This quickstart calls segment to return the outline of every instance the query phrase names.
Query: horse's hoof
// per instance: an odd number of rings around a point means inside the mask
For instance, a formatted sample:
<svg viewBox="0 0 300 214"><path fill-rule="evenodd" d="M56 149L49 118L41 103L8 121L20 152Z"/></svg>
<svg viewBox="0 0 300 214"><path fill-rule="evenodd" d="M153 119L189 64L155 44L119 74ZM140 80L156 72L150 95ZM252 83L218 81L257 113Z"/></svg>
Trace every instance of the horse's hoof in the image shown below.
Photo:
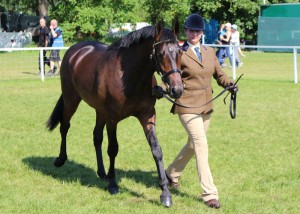
<svg viewBox="0 0 300 214"><path fill-rule="evenodd" d="M60 167L64 165L64 164L67 159L68 158L63 158L57 157L54 162L54 164L56 167Z"/></svg>
<svg viewBox="0 0 300 214"><path fill-rule="evenodd" d="M111 192L109 193L113 195L119 193L119 188L117 187L111 187L109 189L108 187L108 191Z"/></svg>
<svg viewBox="0 0 300 214"><path fill-rule="evenodd" d="M161 204L165 207L170 207L172 204L172 197L170 196L160 196L160 200Z"/></svg>

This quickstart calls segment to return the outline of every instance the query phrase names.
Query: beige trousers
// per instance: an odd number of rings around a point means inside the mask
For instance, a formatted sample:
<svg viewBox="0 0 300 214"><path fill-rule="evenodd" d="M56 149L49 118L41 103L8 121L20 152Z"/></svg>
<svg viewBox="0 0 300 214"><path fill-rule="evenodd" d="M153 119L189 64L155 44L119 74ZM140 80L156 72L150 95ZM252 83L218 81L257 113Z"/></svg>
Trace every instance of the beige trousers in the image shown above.
<svg viewBox="0 0 300 214"><path fill-rule="evenodd" d="M175 182L178 182L182 172L192 157L195 155L198 174L199 179L203 192L201 196L204 201L207 201L211 199L218 199L218 192L216 187L214 184L209 165L208 160L208 146L207 142L206 133L208 129L210 121L210 114L200 114L202 115L194 114L179 114L179 118L181 122L188 134L188 141L171 164L166 171L167 175Z"/></svg>

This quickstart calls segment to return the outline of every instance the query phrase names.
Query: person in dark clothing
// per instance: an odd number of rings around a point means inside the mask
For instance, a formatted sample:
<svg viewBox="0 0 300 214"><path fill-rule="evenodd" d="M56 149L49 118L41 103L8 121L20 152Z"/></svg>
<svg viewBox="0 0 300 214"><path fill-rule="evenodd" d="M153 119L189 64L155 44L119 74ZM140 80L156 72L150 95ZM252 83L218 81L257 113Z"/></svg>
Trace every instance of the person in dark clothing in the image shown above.
<svg viewBox="0 0 300 214"><path fill-rule="evenodd" d="M46 25L46 21L45 18L41 18L40 21L40 27L38 33L39 38L38 45L36 46L41 47L48 47L48 42L50 30ZM47 51L48 50L43 50L43 54L44 66L47 65L50 67L50 62L46 55ZM41 60L39 55L39 75L41 71L40 62ZM44 73L45 73L45 69L44 68Z"/></svg>

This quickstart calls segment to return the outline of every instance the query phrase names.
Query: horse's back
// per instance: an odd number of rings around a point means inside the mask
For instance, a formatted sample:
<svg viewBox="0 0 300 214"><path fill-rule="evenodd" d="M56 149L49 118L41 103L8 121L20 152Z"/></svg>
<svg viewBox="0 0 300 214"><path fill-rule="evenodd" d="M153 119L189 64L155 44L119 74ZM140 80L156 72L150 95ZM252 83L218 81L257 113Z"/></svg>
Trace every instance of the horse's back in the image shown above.
<svg viewBox="0 0 300 214"><path fill-rule="evenodd" d="M93 105L94 99L91 98L93 93L97 92L97 87L96 85L98 76L99 66L101 66L105 53L107 49L107 45L103 43L94 41L86 41L84 42L80 42L70 47L66 53L63 59L61 69L61 81L63 96L67 97L71 97L78 96L82 99L86 100L90 105Z"/></svg>
<svg viewBox="0 0 300 214"><path fill-rule="evenodd" d="M102 56L107 49L107 45L103 43L94 41L86 41L84 42L80 42L76 44L75 44L69 48L64 57L62 62L62 66L63 70L65 68L69 69L69 67L74 68L72 69L77 69L77 66L82 66L82 64L86 64L87 63L92 64L96 64L98 58L98 61Z"/></svg>

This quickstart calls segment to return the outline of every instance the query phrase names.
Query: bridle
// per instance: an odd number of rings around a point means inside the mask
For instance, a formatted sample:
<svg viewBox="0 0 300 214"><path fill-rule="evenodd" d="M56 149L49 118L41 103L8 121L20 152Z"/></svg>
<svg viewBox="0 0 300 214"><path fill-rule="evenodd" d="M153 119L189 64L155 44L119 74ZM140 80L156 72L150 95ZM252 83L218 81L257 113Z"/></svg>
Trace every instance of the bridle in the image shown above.
<svg viewBox="0 0 300 214"><path fill-rule="evenodd" d="M166 73L164 74L158 62L158 57L156 53L156 46L163 43L172 42L171 38L166 40L157 42L153 44L152 51L152 55L151 53L150 58L155 66L155 68L158 74L161 76L162 82L164 82L164 84L166 84L168 91L168 84L166 78L170 75L177 72L178 73L179 73L181 77L182 72L181 69L178 68L172 69Z"/></svg>

